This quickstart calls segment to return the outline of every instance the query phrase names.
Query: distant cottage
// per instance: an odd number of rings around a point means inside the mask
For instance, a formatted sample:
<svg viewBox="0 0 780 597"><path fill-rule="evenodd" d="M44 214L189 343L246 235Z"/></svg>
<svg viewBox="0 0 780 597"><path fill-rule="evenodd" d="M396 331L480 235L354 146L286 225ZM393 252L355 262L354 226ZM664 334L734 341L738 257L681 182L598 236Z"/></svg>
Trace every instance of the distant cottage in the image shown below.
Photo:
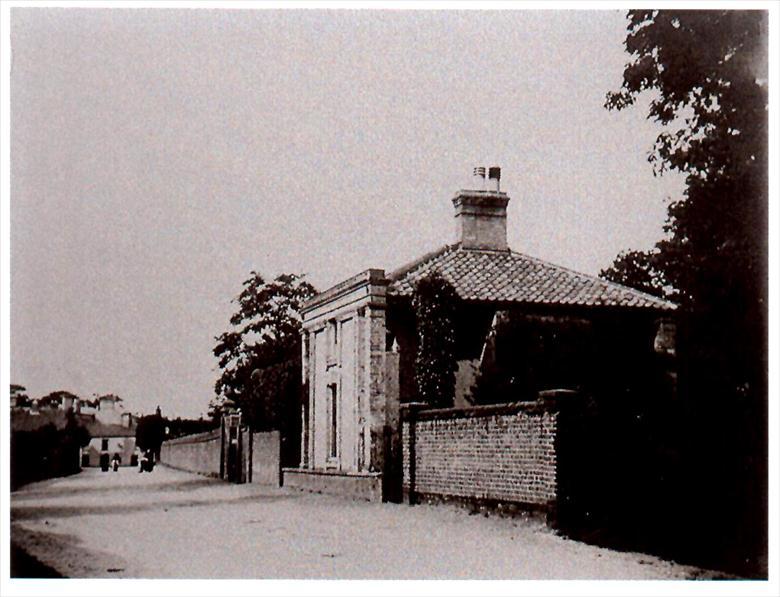
<svg viewBox="0 0 780 597"><path fill-rule="evenodd" d="M115 455L119 455L122 466L133 466L137 465L136 444L136 421L132 414L121 407L121 398L110 394L99 397L96 411L86 425L91 437L89 445L82 449L81 461L82 467L106 466L108 461Z"/></svg>
<svg viewBox="0 0 780 597"><path fill-rule="evenodd" d="M414 479L415 457L408 426L401 421L402 405L415 402L414 363L417 341L411 301L416 282L435 270L453 285L460 300L456 329L458 365L454 408L446 417L476 416L493 408L479 405L535 400L541 392L564 389L628 396L636 389L661 384L674 385L672 303L644 293L514 252L507 245L507 194L499 190L500 170L490 169L495 188L460 190L453 199L456 240L391 273L372 268L345 280L309 300L303 307L303 378L306 394L302 411L301 466L284 470L284 485L374 499L397 500ZM518 473L517 487L481 487L478 495L518 501L551 501L554 489L538 495L518 487L545 484L523 474ZM431 473L428 491L441 494L475 493L458 482L433 478L444 469L458 475L450 458ZM477 476L491 476L483 470ZM553 471L549 483L556 483ZM532 416L524 412L512 416Z"/></svg>
<svg viewBox="0 0 780 597"><path fill-rule="evenodd" d="M34 431L50 424L59 429L64 429L67 423L67 411L72 409L77 421L90 432L90 444L80 449L79 462L82 467L96 467L105 464L116 454L120 456L122 466L133 466L137 465L136 446L136 420L132 413L124 410L121 405L122 399L112 394L103 395L93 401L82 400L64 391L61 401L41 408L37 399L32 401L29 407L21 407L12 402L11 423L13 431Z"/></svg>

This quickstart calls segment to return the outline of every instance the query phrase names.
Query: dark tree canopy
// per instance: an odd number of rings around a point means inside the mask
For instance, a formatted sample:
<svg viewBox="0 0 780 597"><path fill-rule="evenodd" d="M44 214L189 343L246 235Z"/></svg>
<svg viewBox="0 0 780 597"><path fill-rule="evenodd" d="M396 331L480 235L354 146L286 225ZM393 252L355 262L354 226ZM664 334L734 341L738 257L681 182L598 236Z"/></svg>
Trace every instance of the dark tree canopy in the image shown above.
<svg viewBox="0 0 780 597"><path fill-rule="evenodd" d="M74 446L79 448L83 448L87 446L91 440L91 436L89 432L78 419L72 407L66 410L66 424L64 430L64 443L69 446Z"/></svg>
<svg viewBox="0 0 780 597"><path fill-rule="evenodd" d="M686 346L693 377L697 370L710 373L696 378L697 385L711 380L712 389L725 396L765 391L767 276L767 14L761 11L630 10L626 50L633 55L625 71L622 89L607 95L607 108L622 109L633 104L638 95L648 90L653 93L648 116L666 127L658 137L649 160L661 171L667 167L686 173L685 195L669 205L665 238L658 242L653 252L622 254L604 276L648 289L659 285L672 287L681 306L682 342Z"/></svg>
<svg viewBox="0 0 780 597"><path fill-rule="evenodd" d="M415 360L415 380L419 399L434 407L451 407L454 403L456 362L455 313L458 302L458 297L452 285L438 272L434 272L419 280L415 287L412 302L416 320L417 341L417 352Z"/></svg>
<svg viewBox="0 0 780 597"><path fill-rule="evenodd" d="M53 422L29 431L12 431L10 439L10 483L13 490L28 482L54 477L74 474L80 471L79 450L88 445L91 439L89 431L83 426L72 409L67 409L65 416L67 421L61 430Z"/></svg>
<svg viewBox="0 0 780 597"><path fill-rule="evenodd" d="M626 48L631 55L620 90L607 95L606 107L624 110L646 91L652 96L648 116L664 126L648 158L658 174L669 168L686 174L686 191L669 205L665 237L648 253L631 252L620 256L604 276L649 290L659 284L672 286L678 304L679 387L686 431L679 444L689 485L679 492L690 501L691 533L698 536L697 549L751 574L760 573L765 556L766 518L767 310L768 104L767 100L768 16L765 11L747 10L630 10Z"/></svg>
<svg viewBox="0 0 780 597"><path fill-rule="evenodd" d="M207 431L211 431L214 427L213 421L204 418L194 419L183 419L179 416L174 419L163 418L164 425L170 429L167 438L171 439L183 436L202 433Z"/></svg>
<svg viewBox="0 0 780 597"><path fill-rule="evenodd" d="M625 70L621 90L608 94L606 104L609 109L625 109L644 91L653 92L648 116L665 126L648 158L658 173L670 168L687 174L686 195L670 204L666 229L669 237L659 242L661 274L676 288L685 307L711 303L714 288L737 285L748 294L740 299L754 301L750 308L761 308L765 294L767 202L767 15L762 11L630 10L626 49L633 56Z"/></svg>
<svg viewBox="0 0 780 597"><path fill-rule="evenodd" d="M138 420L136 428L136 443L137 447L144 451L149 450L159 455L161 445L165 438L165 422L158 409L156 413L152 415L143 416Z"/></svg>
<svg viewBox="0 0 780 597"><path fill-rule="evenodd" d="M287 400L300 389L300 372L301 349L301 321L300 310L304 302L316 294L316 289L299 274L283 274L268 282L258 273L253 271L248 279L243 282L243 290L234 301L239 307L230 320L231 328L218 337L214 352L222 372L215 386L216 399L211 403L210 416L217 418L226 400L242 409L249 424L256 429L268 429L280 424L278 414L285 408L277 402Z"/></svg>
<svg viewBox="0 0 780 597"><path fill-rule="evenodd" d="M650 161L660 169L673 168L703 179L720 176L727 170L738 171L751 167L765 156L767 107L767 14L761 11L630 10L626 49L633 59L625 68L622 89L607 95L607 107L619 109L632 105L639 93L654 89L648 117L672 128L658 136Z"/></svg>
<svg viewBox="0 0 780 597"><path fill-rule="evenodd" d="M68 391L60 390L48 394L39 399L39 407L51 407L55 408L63 405L65 399L69 398L73 400L79 400L78 396Z"/></svg>
<svg viewBox="0 0 780 597"><path fill-rule="evenodd" d="M27 393L26 387L18 384L10 384L10 395L16 399L16 405L19 407L29 406L32 403Z"/></svg>
<svg viewBox="0 0 780 597"><path fill-rule="evenodd" d="M660 252L625 251L620 253L611 266L599 272L599 277L660 297L674 300L675 294L664 273Z"/></svg>

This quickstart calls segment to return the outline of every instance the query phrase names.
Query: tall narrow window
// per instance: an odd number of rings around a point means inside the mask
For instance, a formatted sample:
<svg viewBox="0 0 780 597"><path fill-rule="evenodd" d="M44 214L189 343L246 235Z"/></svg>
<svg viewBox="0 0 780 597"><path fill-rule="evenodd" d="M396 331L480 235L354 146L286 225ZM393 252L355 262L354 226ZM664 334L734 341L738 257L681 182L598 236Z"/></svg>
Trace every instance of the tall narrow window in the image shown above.
<svg viewBox="0 0 780 597"><path fill-rule="evenodd" d="M337 384L332 384L328 386L329 408L328 417L329 415L328 440L328 454L330 458L337 458L337 443L338 421L337 392Z"/></svg>
<svg viewBox="0 0 780 597"><path fill-rule="evenodd" d="M101 450L106 451L104 450L108 450L109 445L109 441L107 438L103 438L101 442Z"/></svg>
<svg viewBox="0 0 780 597"><path fill-rule="evenodd" d="M338 330L339 323L335 320L330 320L328 323L328 336L327 357L328 365L338 365L338 342L339 340L338 336L339 328Z"/></svg>

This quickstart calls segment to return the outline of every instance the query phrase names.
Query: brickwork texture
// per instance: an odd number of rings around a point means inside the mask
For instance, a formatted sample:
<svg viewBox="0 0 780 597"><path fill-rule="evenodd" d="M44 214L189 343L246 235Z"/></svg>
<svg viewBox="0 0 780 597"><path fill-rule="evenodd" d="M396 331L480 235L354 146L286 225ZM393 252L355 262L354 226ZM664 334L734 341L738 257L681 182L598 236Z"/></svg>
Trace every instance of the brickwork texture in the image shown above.
<svg viewBox="0 0 780 597"><path fill-rule="evenodd" d="M516 503L547 509L554 508L556 499L556 447L557 413L555 409L537 404L519 403L511 406L426 410L406 417L403 426L403 484L405 493L412 491L419 495L448 497ZM410 455L414 455L414 471L410 469Z"/></svg>

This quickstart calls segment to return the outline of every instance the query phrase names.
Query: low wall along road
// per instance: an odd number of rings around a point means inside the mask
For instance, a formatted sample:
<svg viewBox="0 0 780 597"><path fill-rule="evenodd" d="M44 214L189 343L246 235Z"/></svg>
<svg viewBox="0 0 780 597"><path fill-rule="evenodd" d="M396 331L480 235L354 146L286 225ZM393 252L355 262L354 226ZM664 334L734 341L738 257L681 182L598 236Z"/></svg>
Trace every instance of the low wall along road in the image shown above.
<svg viewBox="0 0 780 597"><path fill-rule="evenodd" d="M242 441L237 443L240 447L240 454L236 455L225 447L229 437L223 435L224 427L213 431L179 438L163 442L161 449L161 463L176 469L219 478L227 478L230 467L226 459L236 457L247 474L241 475L240 482L249 482L275 486L280 486L280 431L259 432L253 433L243 432Z"/></svg>

